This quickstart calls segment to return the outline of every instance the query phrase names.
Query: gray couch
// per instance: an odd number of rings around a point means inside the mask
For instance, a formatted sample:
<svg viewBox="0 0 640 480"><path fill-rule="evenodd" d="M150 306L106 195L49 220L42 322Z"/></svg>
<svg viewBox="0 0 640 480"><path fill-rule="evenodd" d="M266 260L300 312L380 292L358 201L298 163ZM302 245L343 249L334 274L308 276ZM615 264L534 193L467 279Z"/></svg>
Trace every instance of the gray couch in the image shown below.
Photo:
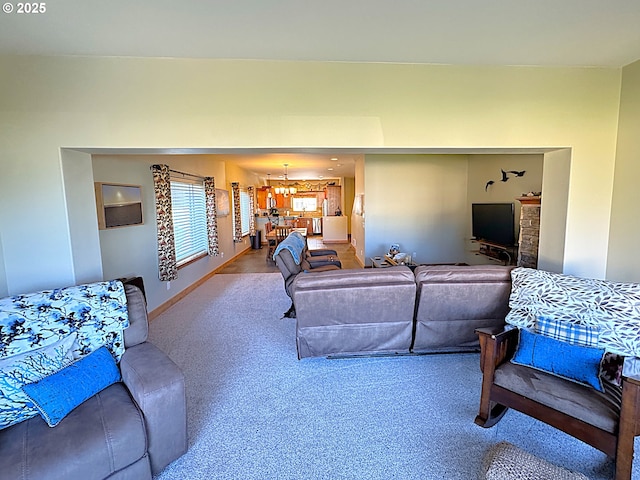
<svg viewBox="0 0 640 480"><path fill-rule="evenodd" d="M297 316L296 339L299 358L329 355L371 354L408 352L411 345L416 286L413 273L408 267L400 266L381 269L350 269L297 275L292 286L293 300Z"/></svg>
<svg viewBox="0 0 640 480"><path fill-rule="evenodd" d="M439 266L420 266L415 269L417 292L414 338L412 348L413 352L432 351L453 351L478 350L479 344L475 328L503 326L509 309L508 305L511 288L511 273L513 266L488 265L466 266Z"/></svg>
<svg viewBox="0 0 640 480"><path fill-rule="evenodd" d="M413 272L406 266L302 273L298 274L291 284L290 289L297 316L296 337L298 357L391 354L407 354L413 352L460 351L479 350L479 344L475 328L504 325L511 286L510 273L513 267L497 266L441 266L419 266Z"/></svg>
<svg viewBox="0 0 640 480"><path fill-rule="evenodd" d="M123 381L108 387L76 408L53 429L38 416L0 431L0 478L28 480L54 479L75 480L107 479L114 480L130 480L150 479L187 450L185 385L183 374L170 358L147 340L148 326L145 298L140 289L131 285L125 285L130 325L124 332L126 350L119 364Z"/></svg>
<svg viewBox="0 0 640 480"><path fill-rule="evenodd" d="M289 236L296 236L298 242L290 242L297 247L301 245L302 249L297 249L300 262L296 262L291 252L286 248L277 249L274 256L274 260L283 277L286 292L291 298L291 286L295 278L300 272L307 271L312 271L317 272L341 269L342 265L335 250L329 249L309 249L307 245L307 240L299 234L294 232ZM290 240L288 236L282 244Z"/></svg>

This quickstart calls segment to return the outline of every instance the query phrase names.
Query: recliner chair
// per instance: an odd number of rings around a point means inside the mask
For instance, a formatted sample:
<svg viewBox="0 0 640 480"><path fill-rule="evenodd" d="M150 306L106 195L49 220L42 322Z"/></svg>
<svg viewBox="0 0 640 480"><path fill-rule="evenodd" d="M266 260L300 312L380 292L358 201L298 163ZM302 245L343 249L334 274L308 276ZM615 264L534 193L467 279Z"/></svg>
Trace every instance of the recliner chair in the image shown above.
<svg viewBox="0 0 640 480"><path fill-rule="evenodd" d="M296 261L293 254L289 249L284 247L277 249L273 258L283 277L285 289L288 296L292 299L291 286L296 276L303 271L314 272L336 270L341 269L341 263L335 250L327 249L321 249L309 250L306 242L306 238L295 232L289 235L296 235L293 245L300 245L302 248L296 250L299 261ZM295 309L293 302L290 308L285 314L286 317L295 317Z"/></svg>

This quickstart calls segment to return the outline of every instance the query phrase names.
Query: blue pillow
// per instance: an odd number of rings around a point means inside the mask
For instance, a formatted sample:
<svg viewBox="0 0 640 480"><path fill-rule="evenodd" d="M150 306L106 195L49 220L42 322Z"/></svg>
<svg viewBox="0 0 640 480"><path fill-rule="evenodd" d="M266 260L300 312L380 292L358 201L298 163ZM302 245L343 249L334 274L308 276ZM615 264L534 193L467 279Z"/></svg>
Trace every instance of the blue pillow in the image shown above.
<svg viewBox="0 0 640 480"><path fill-rule="evenodd" d="M121 377L119 370L112 355L106 347L102 347L85 357L84 357L61 370L38 381L23 386L22 390L34 404L42 417L50 427L56 426L62 419L83 402L110 385L119 381Z"/></svg>
<svg viewBox="0 0 640 480"><path fill-rule="evenodd" d="M605 352L603 349L575 345L542 335L536 334L524 329L520 329L520 335L518 347L511 361L514 363L538 369L591 387L603 393L604 391L599 374L601 362Z"/></svg>

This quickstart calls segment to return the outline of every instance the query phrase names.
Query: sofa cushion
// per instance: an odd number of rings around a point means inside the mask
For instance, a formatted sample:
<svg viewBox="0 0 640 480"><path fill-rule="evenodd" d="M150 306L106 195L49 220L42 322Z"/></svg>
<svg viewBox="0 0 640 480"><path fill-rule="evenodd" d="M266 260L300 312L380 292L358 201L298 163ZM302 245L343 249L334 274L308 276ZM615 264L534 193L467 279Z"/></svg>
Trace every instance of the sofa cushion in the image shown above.
<svg viewBox="0 0 640 480"><path fill-rule="evenodd" d="M75 408L89 398L110 385L120 380L120 372L111 354L106 347L102 347L87 356L69 365L63 369L38 381L25 385L22 389L37 408L40 414L50 427L54 427Z"/></svg>
<svg viewBox="0 0 640 480"><path fill-rule="evenodd" d="M611 387L605 384L605 393L599 392L589 387L562 378L543 371L505 361L495 372L494 384L499 386L573 417L612 433L617 432L620 410L620 389L616 387Z"/></svg>
<svg viewBox="0 0 640 480"><path fill-rule="evenodd" d="M471 266L441 265L429 266L423 265L416 268L414 273L417 284L416 327L413 351L463 351L479 349L478 337L474 330L478 328L503 326L508 309L508 301L511 290L511 278L510 273L513 267L496 265L481 265Z"/></svg>
<svg viewBox="0 0 640 480"><path fill-rule="evenodd" d="M415 299L415 282L412 271L408 267L400 266L381 269L369 269L337 270L297 275L291 287L297 316L296 337L299 358L317 356L408 352L411 345Z"/></svg>
<svg viewBox="0 0 640 480"><path fill-rule="evenodd" d="M637 333L640 320L640 284L630 283L620 283L602 280L582 278L538 270L519 267L512 271L512 288L509 303L511 309L506 319L507 323L523 328L533 328L538 317L547 316L555 319L598 328L599 332L599 346L607 351L625 356L640 356L640 338Z"/></svg>
<svg viewBox="0 0 640 480"><path fill-rule="evenodd" d="M35 417L4 430L0 431L0 471L3 477L25 480L54 479L75 479L92 480L102 479L138 461L145 456L147 442L143 418L122 383L117 383L95 395L75 409L54 428L50 428L40 417Z"/></svg>
<svg viewBox="0 0 640 480"><path fill-rule="evenodd" d="M572 344L539 334L533 333L525 329L520 329L518 346L511 362L542 370L553 374L591 387L599 391L604 391L599 375L601 362L605 351L595 348Z"/></svg>
<svg viewBox="0 0 640 480"><path fill-rule="evenodd" d="M38 415L38 411L34 404L22 390L23 386L28 383L37 381L60 370L73 361L73 348L76 337L74 333L53 344L28 352L5 358L0 360L0 429L4 428Z"/></svg>

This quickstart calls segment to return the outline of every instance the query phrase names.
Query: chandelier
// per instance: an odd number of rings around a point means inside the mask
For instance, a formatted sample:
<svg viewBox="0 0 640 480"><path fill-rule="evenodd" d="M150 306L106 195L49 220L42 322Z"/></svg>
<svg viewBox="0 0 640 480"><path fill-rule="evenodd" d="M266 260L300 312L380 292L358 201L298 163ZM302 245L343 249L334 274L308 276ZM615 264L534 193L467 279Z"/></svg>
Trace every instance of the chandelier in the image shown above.
<svg viewBox="0 0 640 480"><path fill-rule="evenodd" d="M283 194L287 198L290 194L292 195L296 194L297 190L295 187L288 185L288 164L284 164L284 186L276 187L275 190L275 194Z"/></svg>

